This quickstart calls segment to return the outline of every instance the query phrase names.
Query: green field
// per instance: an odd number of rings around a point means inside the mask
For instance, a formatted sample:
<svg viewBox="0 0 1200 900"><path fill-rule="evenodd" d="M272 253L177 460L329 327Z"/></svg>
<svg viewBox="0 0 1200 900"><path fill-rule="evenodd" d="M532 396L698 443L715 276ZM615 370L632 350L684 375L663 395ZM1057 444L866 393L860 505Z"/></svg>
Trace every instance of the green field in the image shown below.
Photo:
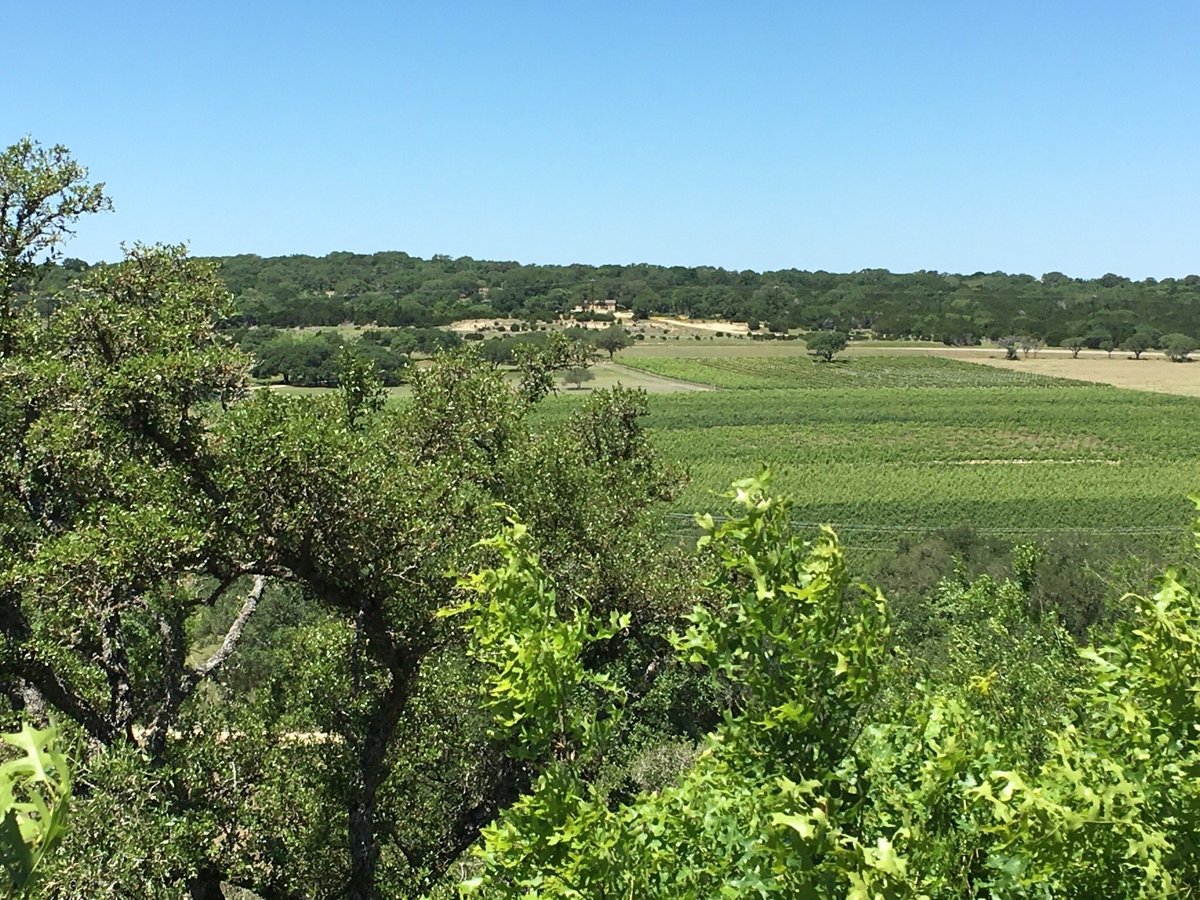
<svg viewBox="0 0 1200 900"><path fill-rule="evenodd" d="M766 388L802 389L827 388L866 388L875 387L908 388L993 387L1062 385L1062 381L1025 373L990 368L932 356L862 356L825 363L795 352L752 355L713 354L703 356L624 357L623 361L628 367L662 376L727 389Z"/></svg>
<svg viewBox="0 0 1200 900"><path fill-rule="evenodd" d="M1200 400L1123 390L924 356L865 356L823 365L800 356L682 358L625 356L624 363L650 373L718 387L716 391L652 396L649 426L664 456L685 466L691 479L672 512L681 534L688 532L687 513L720 505L713 495L732 480L770 465L779 488L795 496L797 521L834 523L851 545L883 546L897 537L968 524L979 532L1006 536L1063 531L1169 539L1184 538L1195 511L1186 496L1200 489L1200 457L1196 453Z"/></svg>

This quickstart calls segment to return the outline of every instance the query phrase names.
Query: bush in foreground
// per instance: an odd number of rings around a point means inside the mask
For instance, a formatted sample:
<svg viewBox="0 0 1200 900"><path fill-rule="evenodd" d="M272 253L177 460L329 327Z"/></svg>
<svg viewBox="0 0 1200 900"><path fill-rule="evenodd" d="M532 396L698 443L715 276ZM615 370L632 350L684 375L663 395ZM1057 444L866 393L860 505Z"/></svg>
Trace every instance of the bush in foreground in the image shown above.
<svg viewBox="0 0 1200 900"><path fill-rule="evenodd" d="M1152 598L1130 597L1131 615L1105 646L1078 651L1058 626L1031 620L1020 584L985 581L942 591L951 662L936 673L889 649L888 608L879 592L847 583L840 543L828 530L808 545L789 532L785 502L757 478L733 485L734 517L720 524L705 516L701 549L714 575L686 630L674 640L680 655L729 687L733 704L693 764L671 785L616 804L585 777L604 747L623 699L617 686L579 664L593 644L606 642L622 622L598 623L579 608L569 620L557 615L554 589L517 524L494 542L505 562L466 581L472 597L464 605L474 654L494 671L486 689L499 732L519 734L544 767L530 791L484 832L479 874L463 887L487 896L930 896L1119 896L1175 894L1200 878L1200 787L1180 774L1200 767L1199 718L1192 688L1200 674L1200 596L1183 570L1168 570Z"/></svg>

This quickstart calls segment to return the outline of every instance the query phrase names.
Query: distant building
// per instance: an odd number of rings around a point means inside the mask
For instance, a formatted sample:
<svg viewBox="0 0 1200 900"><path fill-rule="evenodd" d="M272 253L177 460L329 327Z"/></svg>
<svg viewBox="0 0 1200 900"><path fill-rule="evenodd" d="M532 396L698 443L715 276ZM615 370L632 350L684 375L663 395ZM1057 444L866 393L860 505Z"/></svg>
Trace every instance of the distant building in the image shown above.
<svg viewBox="0 0 1200 900"><path fill-rule="evenodd" d="M609 298L604 299L586 300L573 308L573 312L596 312L614 314L617 309L617 304L615 299Z"/></svg>

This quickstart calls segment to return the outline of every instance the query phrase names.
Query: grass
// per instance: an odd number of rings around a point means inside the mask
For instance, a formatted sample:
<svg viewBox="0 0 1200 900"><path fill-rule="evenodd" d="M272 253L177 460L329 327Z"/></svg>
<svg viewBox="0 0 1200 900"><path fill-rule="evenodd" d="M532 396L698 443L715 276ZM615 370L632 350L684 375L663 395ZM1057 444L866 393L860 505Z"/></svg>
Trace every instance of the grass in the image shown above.
<svg viewBox="0 0 1200 900"><path fill-rule="evenodd" d="M691 480L670 513L679 534L691 534L690 512L721 508L716 496L732 480L771 466L778 487L795 496L794 518L803 523L830 522L853 536L855 545L885 545L901 536L963 526L1009 536L1066 531L1158 541L1184 541L1195 512L1186 495L1200 489L1200 461L1195 452L1194 422L1200 421L1200 400L1046 377L1033 372L1024 363L1004 369L922 354L853 356L842 362L822 365L794 352L673 357L625 355L625 363L655 375L706 383L721 389L714 392L662 394L651 398L650 429L664 457L686 466Z"/></svg>
<svg viewBox="0 0 1200 900"><path fill-rule="evenodd" d="M929 356L867 356L818 363L806 355L791 354L711 355L704 357L649 357L627 360L628 365L654 374L727 389L766 388L788 388L802 390L831 387L946 387L1044 385L1055 384L1053 380L1021 371L1009 371L964 365L960 362Z"/></svg>
<svg viewBox="0 0 1200 900"><path fill-rule="evenodd" d="M691 479L669 513L679 534L694 535L690 513L721 508L717 496L732 480L771 466L778 487L794 496L796 521L833 523L861 546L884 545L900 536L963 526L1009 536L1065 531L1151 540L1185 540L1194 511L1186 496L1200 489L1200 458L1195 451L1195 423L1200 420L1200 398L1129 390L1088 382L1126 372L1141 387L1158 377L1173 390L1200 374L1200 365L1051 355L1004 364L986 351L910 347L875 350L863 343L832 364L813 362L799 342L738 342L728 345L706 341L641 342L595 368L596 379L581 390L567 388L545 402L538 415L547 421L569 414L581 398L616 382L650 392L649 428L663 456L686 467ZM391 390L395 399L408 395L408 387Z"/></svg>
<svg viewBox="0 0 1200 900"><path fill-rule="evenodd" d="M583 394L589 390L609 388L618 384L631 388L640 388L651 394L686 392L712 390L705 384L690 384L674 378L660 376L649 370L608 361L603 361L592 365L591 371L595 377L592 381L586 382L581 390L574 389L559 379L559 388L573 394Z"/></svg>
<svg viewBox="0 0 1200 900"><path fill-rule="evenodd" d="M649 358L772 357L798 357L807 358L804 343L799 340L777 341L758 341L746 338L712 338L704 337L700 340L682 337L678 339L638 341L618 355L619 361L632 364L637 360Z"/></svg>

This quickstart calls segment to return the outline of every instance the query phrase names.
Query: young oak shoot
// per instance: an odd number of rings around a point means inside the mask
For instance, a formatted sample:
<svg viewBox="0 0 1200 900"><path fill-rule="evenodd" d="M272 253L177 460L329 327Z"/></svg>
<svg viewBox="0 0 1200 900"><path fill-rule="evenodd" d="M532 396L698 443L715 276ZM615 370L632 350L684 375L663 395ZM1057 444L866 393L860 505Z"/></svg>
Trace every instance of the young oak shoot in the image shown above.
<svg viewBox="0 0 1200 900"><path fill-rule="evenodd" d="M33 885L40 863L63 835L72 787L70 767L65 756L58 747L58 735L54 728L36 730L26 724L20 732L0 735L0 739L24 754L0 764L0 889L7 898L27 896Z"/></svg>

